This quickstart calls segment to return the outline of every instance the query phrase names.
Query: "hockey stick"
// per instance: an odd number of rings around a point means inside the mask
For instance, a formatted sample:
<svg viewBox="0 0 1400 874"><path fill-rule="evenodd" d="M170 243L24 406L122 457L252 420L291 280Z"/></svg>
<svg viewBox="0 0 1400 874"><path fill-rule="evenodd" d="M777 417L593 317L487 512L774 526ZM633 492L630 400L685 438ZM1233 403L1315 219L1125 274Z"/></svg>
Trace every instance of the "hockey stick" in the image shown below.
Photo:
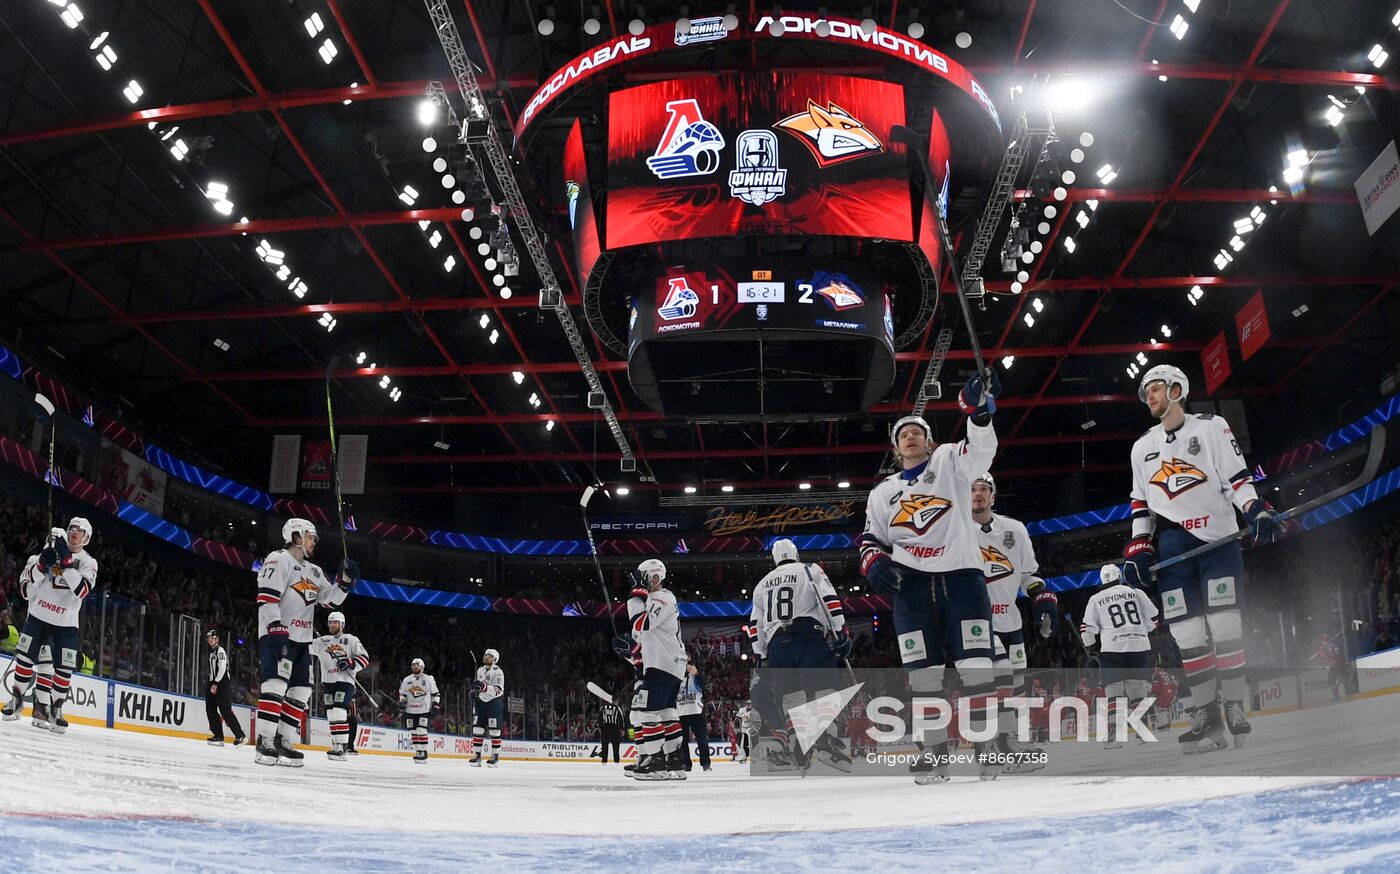
<svg viewBox="0 0 1400 874"><path fill-rule="evenodd" d="M367 695L377 710L382 709L382 705L372 692L361 683L357 676L355 679L356 686ZM395 709L400 709L396 701L392 702Z"/></svg>
<svg viewBox="0 0 1400 874"><path fill-rule="evenodd" d="M834 620L825 606L825 599L820 592L811 573L810 565L803 563L803 568L812 587L814 596L822 607L822 614L825 618L824 629L834 642L837 635L834 626ZM850 681L855 686L858 682L848 658L843 657L839 660L845 668Z"/></svg>
<svg viewBox="0 0 1400 874"><path fill-rule="evenodd" d="M586 685L587 691L598 697L609 704L615 704L613 697L594 682L590 681Z"/></svg>
<svg viewBox="0 0 1400 874"><path fill-rule="evenodd" d="M1370 442L1364 466L1360 473L1349 482L1312 499L1278 514L1275 522L1284 522L1302 515L1315 508L1326 504L1371 482L1378 471L1386 445L1386 431L1381 425L1374 425L1370 433ZM1211 551L1222 545L1238 541L1249 534L1247 526L1226 537L1204 544L1155 564L1149 570L1155 572Z"/></svg>
<svg viewBox="0 0 1400 874"><path fill-rule="evenodd" d="M47 545L53 525L54 503L54 490L58 480L55 467L56 447L56 428L55 407L53 403L41 393L36 393L34 400L44 413L50 427L50 436L48 452L48 468L45 473L44 479L47 486L47 507L46 518L42 542Z"/></svg>
<svg viewBox="0 0 1400 874"><path fill-rule="evenodd" d="M592 559L602 591L605 597L608 617L614 638L619 636L614 616L614 606L601 567L587 512L588 503L600 486L589 485L585 490L580 500L581 510Z"/></svg>
<svg viewBox="0 0 1400 874"><path fill-rule="evenodd" d="M339 526L339 534L343 560L348 557L344 518L340 468L331 394L331 385L332 373L341 361L340 356L334 356L325 369L325 392L334 486Z"/></svg>
<svg viewBox="0 0 1400 874"><path fill-rule="evenodd" d="M916 157L925 175L924 196L938 222L943 253L946 260L951 280L955 286L960 307L969 335L969 341L979 376L985 389L991 386L991 375L985 363L953 247L950 232L945 219L934 198L933 189L934 177L920 136L912 129L904 125L894 125L891 130L892 139L905 145Z"/></svg>

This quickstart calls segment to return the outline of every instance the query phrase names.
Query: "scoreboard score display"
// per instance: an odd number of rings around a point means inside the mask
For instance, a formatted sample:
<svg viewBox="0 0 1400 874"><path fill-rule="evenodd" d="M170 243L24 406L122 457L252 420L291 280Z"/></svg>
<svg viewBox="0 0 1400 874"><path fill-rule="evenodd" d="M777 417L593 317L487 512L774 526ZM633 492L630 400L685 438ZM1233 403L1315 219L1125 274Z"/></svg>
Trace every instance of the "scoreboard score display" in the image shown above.
<svg viewBox="0 0 1400 874"><path fill-rule="evenodd" d="M652 408L676 415L774 419L854 414L873 404L888 389L894 373L893 322L890 298L880 277L857 266L813 263L813 258L775 257L730 260L721 265L660 267L639 282L629 313L628 350L630 380L644 402Z"/></svg>

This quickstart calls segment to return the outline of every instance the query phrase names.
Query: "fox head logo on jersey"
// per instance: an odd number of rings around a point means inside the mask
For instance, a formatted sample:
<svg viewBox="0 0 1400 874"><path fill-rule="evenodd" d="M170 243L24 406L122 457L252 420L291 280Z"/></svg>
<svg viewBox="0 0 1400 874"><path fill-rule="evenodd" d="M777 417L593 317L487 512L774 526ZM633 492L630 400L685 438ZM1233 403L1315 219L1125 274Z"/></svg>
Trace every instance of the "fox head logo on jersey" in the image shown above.
<svg viewBox="0 0 1400 874"><path fill-rule="evenodd" d="M1150 476L1149 483L1160 487L1170 500L1208 480L1207 474L1192 463L1173 457L1161 461L1159 470Z"/></svg>
<svg viewBox="0 0 1400 874"><path fill-rule="evenodd" d="M1014 566L1010 559L994 546L983 546L980 548L982 561L984 565L984 573L988 583L1009 576L1015 572Z"/></svg>
<svg viewBox="0 0 1400 874"><path fill-rule="evenodd" d="M306 578L302 578L288 587L302 597L305 603L309 605L316 603L319 593L319 586L314 582Z"/></svg>
<svg viewBox="0 0 1400 874"><path fill-rule="evenodd" d="M922 535L951 508L953 502L935 495L914 494L899 500L899 508L890 521L891 526L904 527Z"/></svg>
<svg viewBox="0 0 1400 874"><path fill-rule="evenodd" d="M666 106L670 119L654 155L646 160L647 167L660 179L708 175L719 168L720 154L725 145L724 137L714 125L704 119L696 99L668 101Z"/></svg>
<svg viewBox="0 0 1400 874"><path fill-rule="evenodd" d="M774 126L795 135L809 150L821 168L884 151L883 144L866 128L864 124L838 105L829 102L825 109L809 99L806 111L797 113L781 120Z"/></svg>
<svg viewBox="0 0 1400 874"><path fill-rule="evenodd" d="M689 288L687 281L684 277L677 277L669 280L669 284L665 299L657 310L658 314L663 320L671 321L693 317L697 311L699 302L699 295Z"/></svg>

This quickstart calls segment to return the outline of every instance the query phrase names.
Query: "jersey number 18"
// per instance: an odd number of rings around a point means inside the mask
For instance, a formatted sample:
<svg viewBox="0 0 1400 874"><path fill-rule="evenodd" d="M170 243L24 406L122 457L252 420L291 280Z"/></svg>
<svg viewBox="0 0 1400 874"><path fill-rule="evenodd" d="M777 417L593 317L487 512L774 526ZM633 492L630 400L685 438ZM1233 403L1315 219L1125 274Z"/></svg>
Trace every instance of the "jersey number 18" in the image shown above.
<svg viewBox="0 0 1400 874"><path fill-rule="evenodd" d="M795 593L791 587L781 586L768 590L766 604L768 616L782 622L792 621L793 616L793 605ZM776 610L775 607L775 594L776 596Z"/></svg>

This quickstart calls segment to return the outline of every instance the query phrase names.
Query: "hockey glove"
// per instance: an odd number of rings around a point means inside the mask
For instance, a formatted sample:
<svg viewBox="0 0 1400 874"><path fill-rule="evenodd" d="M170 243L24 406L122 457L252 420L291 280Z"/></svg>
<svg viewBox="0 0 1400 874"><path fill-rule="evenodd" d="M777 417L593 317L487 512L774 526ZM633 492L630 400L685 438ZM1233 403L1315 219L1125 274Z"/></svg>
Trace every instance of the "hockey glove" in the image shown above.
<svg viewBox="0 0 1400 874"><path fill-rule="evenodd" d="M48 574L53 567L58 563L58 555L56 549L51 546L42 550L39 554L39 558L37 568L41 573Z"/></svg>
<svg viewBox="0 0 1400 874"><path fill-rule="evenodd" d="M1130 540L1124 549L1125 562L1122 567L1123 580L1128 585L1143 589L1148 588L1151 580L1150 569L1155 562L1155 551L1149 537L1139 537Z"/></svg>
<svg viewBox="0 0 1400 874"><path fill-rule="evenodd" d="M266 625L265 635L287 637L289 633L289 629L279 620L273 620Z"/></svg>
<svg viewBox="0 0 1400 874"><path fill-rule="evenodd" d="M1279 515L1269 503L1262 499L1255 499L1244 513L1245 520L1255 545L1265 545L1282 539L1285 533L1285 524L1278 519Z"/></svg>
<svg viewBox="0 0 1400 874"><path fill-rule="evenodd" d="M349 659L341 658L336 661L337 670L343 673L348 673L352 670L353 664Z"/></svg>
<svg viewBox="0 0 1400 874"><path fill-rule="evenodd" d="M57 564L61 567L66 568L73 565L72 552L66 537L58 537L54 539L53 548L57 555Z"/></svg>
<svg viewBox="0 0 1400 874"><path fill-rule="evenodd" d="M901 578L898 568L889 556L881 553L872 556L864 565L863 569L866 580L877 593L892 596L896 595L899 591L901 586Z"/></svg>
<svg viewBox="0 0 1400 874"><path fill-rule="evenodd" d="M1034 595L1033 604L1034 618L1042 638L1048 638L1054 634L1058 627L1059 618L1058 601L1056 594L1042 588Z"/></svg>
<svg viewBox="0 0 1400 874"><path fill-rule="evenodd" d="M835 657L839 660L845 660L849 658L853 648L853 640L847 630L843 629L835 633L835 637L832 643L832 651Z"/></svg>
<svg viewBox="0 0 1400 874"><path fill-rule="evenodd" d="M343 558L337 576L337 581L342 587L348 591L353 588L360 577L360 570L357 563L352 559L347 556Z"/></svg>
<svg viewBox="0 0 1400 874"><path fill-rule="evenodd" d="M633 642L630 637L624 636L616 636L612 642L612 649L619 657L630 660L630 653L633 646Z"/></svg>
<svg viewBox="0 0 1400 874"><path fill-rule="evenodd" d="M996 409L995 398L1000 392L1000 381L995 371L991 371L991 383L989 387L984 387L982 377L975 375L968 380L958 397L959 408L964 414L969 416L976 425L983 426L989 424Z"/></svg>
<svg viewBox="0 0 1400 874"><path fill-rule="evenodd" d="M484 681L474 681L471 690L473 697L478 697L483 694L487 689L487 683Z"/></svg>

